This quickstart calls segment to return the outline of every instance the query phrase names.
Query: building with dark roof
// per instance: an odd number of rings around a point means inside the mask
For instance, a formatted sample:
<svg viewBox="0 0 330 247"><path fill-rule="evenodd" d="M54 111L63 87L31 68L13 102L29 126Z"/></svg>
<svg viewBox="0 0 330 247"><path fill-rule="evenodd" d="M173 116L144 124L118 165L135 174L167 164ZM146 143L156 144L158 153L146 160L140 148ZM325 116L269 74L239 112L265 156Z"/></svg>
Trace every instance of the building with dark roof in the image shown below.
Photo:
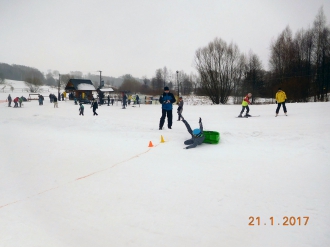
<svg viewBox="0 0 330 247"><path fill-rule="evenodd" d="M75 97L76 98L79 100L84 100L82 99L91 100L93 99L93 91L96 91L96 89L93 84L91 80L79 79L70 79L67 84L65 88L65 91L70 94L69 98L72 99Z"/></svg>

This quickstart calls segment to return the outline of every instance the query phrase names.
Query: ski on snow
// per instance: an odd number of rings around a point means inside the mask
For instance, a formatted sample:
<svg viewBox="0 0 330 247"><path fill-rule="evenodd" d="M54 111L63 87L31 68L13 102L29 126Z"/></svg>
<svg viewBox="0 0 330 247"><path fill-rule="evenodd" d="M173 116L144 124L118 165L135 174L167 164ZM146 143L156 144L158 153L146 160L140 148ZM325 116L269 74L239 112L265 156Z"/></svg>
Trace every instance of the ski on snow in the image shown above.
<svg viewBox="0 0 330 247"><path fill-rule="evenodd" d="M260 117L260 115L255 115L257 116L248 116L236 117L237 118L243 118L256 117Z"/></svg>

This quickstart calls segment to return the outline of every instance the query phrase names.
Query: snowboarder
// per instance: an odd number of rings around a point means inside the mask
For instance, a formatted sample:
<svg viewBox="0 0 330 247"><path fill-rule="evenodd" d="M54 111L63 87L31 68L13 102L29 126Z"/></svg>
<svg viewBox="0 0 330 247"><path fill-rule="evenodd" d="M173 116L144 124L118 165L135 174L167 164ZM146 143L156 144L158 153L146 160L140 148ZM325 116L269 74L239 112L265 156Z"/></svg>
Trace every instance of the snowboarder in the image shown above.
<svg viewBox="0 0 330 247"><path fill-rule="evenodd" d="M198 145L201 145L203 142L205 138L203 131L202 119L200 117L199 120L199 128L197 129L192 130L188 122L184 119L182 115L180 113L180 117L185 125L189 133L191 134L192 138L185 141L184 144L190 146L188 146L183 149L187 149L194 148Z"/></svg>
<svg viewBox="0 0 330 247"><path fill-rule="evenodd" d="M238 117L242 117L242 115L244 112L246 108L246 115L245 113L244 117L249 117L252 115L249 115L249 107L248 105L252 103L248 100L252 97L252 94L250 93L248 93L244 98L242 102L242 109Z"/></svg>
<svg viewBox="0 0 330 247"><path fill-rule="evenodd" d="M79 115L85 116L84 115L84 107L82 103L80 101L79 113L80 111Z"/></svg>
<svg viewBox="0 0 330 247"><path fill-rule="evenodd" d="M93 116L98 115L96 112L96 109L98 109L98 105L97 100L94 100L92 103L91 108L93 108Z"/></svg>
<svg viewBox="0 0 330 247"><path fill-rule="evenodd" d="M278 88L278 92L277 92L275 97L276 101L276 102L278 105L276 111L276 116L274 117L277 117L280 109L282 104L283 106L283 110L286 116L287 116L287 110L285 104L287 98L285 92L280 89L282 88Z"/></svg>
<svg viewBox="0 0 330 247"><path fill-rule="evenodd" d="M10 94L9 94L7 99L8 101L8 107L12 107L11 106L12 99Z"/></svg>
<svg viewBox="0 0 330 247"><path fill-rule="evenodd" d="M169 87L165 86L167 87L164 87L164 92L161 97L160 95L159 101L162 105L162 115L160 119L159 128L160 131L163 127L165 120L166 114L167 116L167 120L168 128L171 129L172 127L172 112L173 106L172 104L176 102L175 98L173 94L169 92Z"/></svg>
<svg viewBox="0 0 330 247"><path fill-rule="evenodd" d="M179 104L177 105L179 105L177 110L178 116L178 120L176 121L180 121L181 115L183 111L183 107L184 103L182 98L180 95L179 100Z"/></svg>

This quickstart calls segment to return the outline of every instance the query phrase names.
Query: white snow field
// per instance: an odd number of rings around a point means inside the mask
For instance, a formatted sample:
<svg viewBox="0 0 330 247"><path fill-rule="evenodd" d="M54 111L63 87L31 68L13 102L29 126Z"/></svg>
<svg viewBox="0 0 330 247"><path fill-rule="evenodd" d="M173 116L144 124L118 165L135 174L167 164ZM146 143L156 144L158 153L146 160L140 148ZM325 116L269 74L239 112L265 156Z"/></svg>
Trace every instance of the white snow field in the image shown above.
<svg viewBox="0 0 330 247"><path fill-rule="evenodd" d="M182 122L177 121L176 104L173 111L174 119L173 129L157 130L161 113L160 105L143 105L122 110L120 106L99 106L98 116L93 116L90 107L85 104L85 116L78 116L78 106L71 101L59 102L59 108L54 108L45 97L44 106L39 106L37 101L26 102L22 108L7 107L6 102L0 104L0 246L7 247L120 247L124 246L177 247L253 247L330 246L330 103L305 103L287 104L289 117L284 116L282 109L279 117L274 118L276 105L250 105L250 114L261 116L247 119L235 118L241 110L241 105L184 105L183 115L193 128L198 127L198 118L202 117L204 129L220 132L221 139L218 145L204 144L194 149L185 150L183 142L190 137ZM9 93L0 93L0 100L4 100ZM150 140L155 147L148 147ZM160 143L162 135L166 143ZM22 96L19 92L11 96Z"/></svg>

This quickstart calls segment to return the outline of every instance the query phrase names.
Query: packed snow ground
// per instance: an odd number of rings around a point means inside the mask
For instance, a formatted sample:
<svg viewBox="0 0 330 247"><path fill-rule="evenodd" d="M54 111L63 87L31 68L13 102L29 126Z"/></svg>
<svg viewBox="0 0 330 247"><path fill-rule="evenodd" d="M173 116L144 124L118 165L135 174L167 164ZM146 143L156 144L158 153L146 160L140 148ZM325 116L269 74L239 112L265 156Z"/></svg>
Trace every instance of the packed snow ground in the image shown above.
<svg viewBox="0 0 330 247"><path fill-rule="evenodd" d="M198 127L198 118L202 117L205 130L219 131L222 139L218 145L204 144L192 150L184 150L183 142L190 137L182 122L176 121L176 111L172 130L157 130L161 113L160 105L143 105L122 110L119 105L98 107L98 116L92 116L92 110L85 104L85 117L78 115L78 106L71 101L59 102L59 108L54 108L46 98L43 106L39 106L37 101L26 102L22 108L9 108L6 103L0 103L0 246L48 247L133 246L187 246L191 247L238 246L262 247L267 246L330 246L330 142L330 126L329 103L287 104L289 116L274 117L275 105L251 105L251 114L261 116L247 119L235 118L241 110L240 105L185 105L183 115L193 128ZM283 226L285 216L301 218L301 225ZM249 226L251 216L260 218L260 225L254 220L254 226ZM9 93L0 93L0 100L4 100ZM166 143L159 143L162 135ZM155 147L147 147L151 140ZM270 217L275 217L272 227ZM306 216L310 219L304 226ZM22 96L18 92L11 96Z"/></svg>

